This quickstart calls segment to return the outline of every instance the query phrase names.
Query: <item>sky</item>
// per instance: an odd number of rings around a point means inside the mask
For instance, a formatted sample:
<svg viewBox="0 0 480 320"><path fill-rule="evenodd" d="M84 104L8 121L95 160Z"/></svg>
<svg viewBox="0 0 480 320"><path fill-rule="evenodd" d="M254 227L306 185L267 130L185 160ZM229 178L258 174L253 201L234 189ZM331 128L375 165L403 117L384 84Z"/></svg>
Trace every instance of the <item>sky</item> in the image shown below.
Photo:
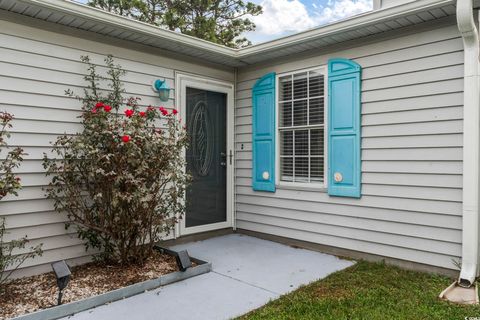
<svg viewBox="0 0 480 320"><path fill-rule="evenodd" d="M373 6L372 0L247 0L262 5L263 9L263 14L251 18L255 23L257 27L254 32L246 33L245 36L253 43L260 43L278 38L326 24L371 10ZM86 4L87 0L76 0L78 2Z"/></svg>
<svg viewBox="0 0 480 320"><path fill-rule="evenodd" d="M373 5L371 0L249 0L263 6L263 14L251 18L255 23L257 27L255 31L246 34L246 37L253 43L259 43L275 39L280 37L299 32L342 19L371 10Z"/></svg>

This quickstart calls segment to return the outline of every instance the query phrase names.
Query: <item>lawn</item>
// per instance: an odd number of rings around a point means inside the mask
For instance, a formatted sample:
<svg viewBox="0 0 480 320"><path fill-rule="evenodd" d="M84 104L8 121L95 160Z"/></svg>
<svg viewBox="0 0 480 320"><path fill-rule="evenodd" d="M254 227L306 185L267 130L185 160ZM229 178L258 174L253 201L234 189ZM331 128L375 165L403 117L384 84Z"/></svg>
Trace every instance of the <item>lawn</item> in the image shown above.
<svg viewBox="0 0 480 320"><path fill-rule="evenodd" d="M438 299L438 294L450 284L453 280L446 277L404 270L381 263L372 263L361 261L355 265L345 270L335 273L324 279L301 288L274 301L238 319L244 320L267 319L366 319L370 320L379 319L440 319L445 320L462 319L480 319L480 306L467 306L455 305Z"/></svg>

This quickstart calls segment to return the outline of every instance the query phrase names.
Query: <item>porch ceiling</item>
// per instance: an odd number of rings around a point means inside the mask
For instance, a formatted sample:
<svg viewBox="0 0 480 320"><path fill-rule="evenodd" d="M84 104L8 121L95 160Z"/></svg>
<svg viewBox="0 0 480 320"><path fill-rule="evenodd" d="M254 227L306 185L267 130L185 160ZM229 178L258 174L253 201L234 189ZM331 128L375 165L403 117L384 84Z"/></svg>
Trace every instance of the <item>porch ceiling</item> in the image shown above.
<svg viewBox="0 0 480 320"><path fill-rule="evenodd" d="M455 0L418 0L400 6L369 12L344 20L316 28L290 36L241 49L233 49L136 21L77 3L65 0L0 0L0 10L11 12L69 27L158 48L175 53L179 53L196 59L233 67L238 67L250 65L307 51L319 49L329 46L394 30L449 16L455 15Z"/></svg>

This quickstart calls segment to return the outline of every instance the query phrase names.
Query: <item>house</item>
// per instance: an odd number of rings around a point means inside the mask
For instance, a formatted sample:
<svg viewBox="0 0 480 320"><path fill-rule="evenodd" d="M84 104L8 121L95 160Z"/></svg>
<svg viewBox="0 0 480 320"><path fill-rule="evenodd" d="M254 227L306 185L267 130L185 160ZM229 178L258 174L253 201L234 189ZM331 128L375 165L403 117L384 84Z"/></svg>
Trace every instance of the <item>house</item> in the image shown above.
<svg viewBox="0 0 480 320"><path fill-rule="evenodd" d="M58 134L78 132L81 128L78 122L79 104L62 93L68 88L81 88L85 70L78 57L87 54L98 64L109 53L128 71L125 81L127 93L141 97L145 105L162 103L150 85L157 79L165 79L173 91L165 106L178 108L190 131L205 129L209 139L191 142L207 144L188 153L195 176L186 216L175 231L174 237L224 230L242 232L347 256L381 259L410 268L459 275L455 261L462 261L461 278L468 286L478 274L479 114L478 39L474 13L479 4L468 0L375 1L375 11L276 40L236 50L138 22L68 1L56 0L0 0L0 107L16 115L11 143L25 148L28 155L20 170L24 188L17 197L5 198L0 204L1 215L6 217L11 239L27 234L33 244L44 243L44 255L26 263L21 272L25 275L49 270L49 263L62 258L80 264L90 259L81 242L64 228L64 217L54 212L41 187L48 184L40 160Z"/></svg>

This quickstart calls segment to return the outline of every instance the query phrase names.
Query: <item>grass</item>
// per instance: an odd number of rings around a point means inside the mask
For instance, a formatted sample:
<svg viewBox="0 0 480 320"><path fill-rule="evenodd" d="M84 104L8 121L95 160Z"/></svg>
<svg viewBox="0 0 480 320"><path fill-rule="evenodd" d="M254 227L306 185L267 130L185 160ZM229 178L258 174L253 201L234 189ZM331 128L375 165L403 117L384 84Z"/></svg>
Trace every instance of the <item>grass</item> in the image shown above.
<svg viewBox="0 0 480 320"><path fill-rule="evenodd" d="M312 283L269 303L265 306L239 318L243 320L270 319L333 319L337 320L346 319L366 319L370 320L383 319L410 320L421 319L462 320L476 317L480 317L480 306L467 306L457 305L440 300L438 296L441 291L451 284L452 280L446 277L424 273L408 271L381 263L372 263L361 261L347 269L337 272L322 280Z"/></svg>

